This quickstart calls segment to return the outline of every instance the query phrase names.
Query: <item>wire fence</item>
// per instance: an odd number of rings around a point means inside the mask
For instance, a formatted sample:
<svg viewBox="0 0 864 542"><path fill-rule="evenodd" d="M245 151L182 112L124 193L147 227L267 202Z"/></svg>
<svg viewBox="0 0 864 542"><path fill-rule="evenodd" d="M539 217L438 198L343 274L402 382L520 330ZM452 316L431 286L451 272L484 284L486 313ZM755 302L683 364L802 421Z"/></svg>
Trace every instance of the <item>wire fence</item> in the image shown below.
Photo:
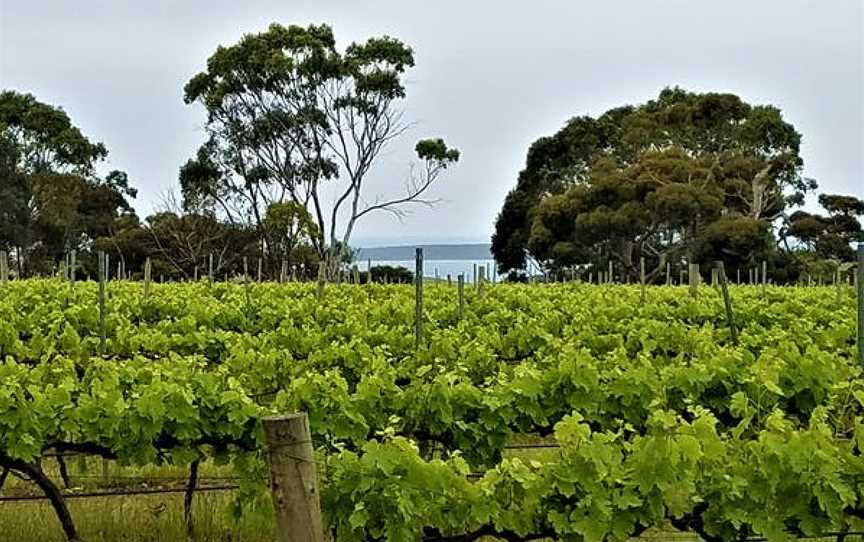
<svg viewBox="0 0 864 542"><path fill-rule="evenodd" d="M223 485L199 486L192 488L151 488L123 489L107 491L94 491L84 492L62 491L61 496L65 499L94 498L129 496L149 495L156 494L170 494L175 493L179 494L226 491L231 491L239 489L239 484L221 484ZM0 502L12 502L49 500L46 495L29 494L27 495L18 495L0 496Z"/></svg>

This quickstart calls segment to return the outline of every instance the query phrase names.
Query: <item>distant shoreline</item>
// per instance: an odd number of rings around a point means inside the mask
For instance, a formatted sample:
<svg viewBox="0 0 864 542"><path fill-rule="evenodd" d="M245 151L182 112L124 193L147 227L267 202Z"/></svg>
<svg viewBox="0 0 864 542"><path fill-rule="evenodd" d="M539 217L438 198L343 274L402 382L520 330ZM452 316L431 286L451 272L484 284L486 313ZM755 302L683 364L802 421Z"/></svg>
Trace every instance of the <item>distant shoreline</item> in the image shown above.
<svg viewBox="0 0 864 542"><path fill-rule="evenodd" d="M404 261L413 260L415 256L415 248L423 248L424 260L489 260L493 258L491 252L491 243L468 243L466 244L424 244L359 248L355 254L355 261L362 261L370 259L375 260Z"/></svg>

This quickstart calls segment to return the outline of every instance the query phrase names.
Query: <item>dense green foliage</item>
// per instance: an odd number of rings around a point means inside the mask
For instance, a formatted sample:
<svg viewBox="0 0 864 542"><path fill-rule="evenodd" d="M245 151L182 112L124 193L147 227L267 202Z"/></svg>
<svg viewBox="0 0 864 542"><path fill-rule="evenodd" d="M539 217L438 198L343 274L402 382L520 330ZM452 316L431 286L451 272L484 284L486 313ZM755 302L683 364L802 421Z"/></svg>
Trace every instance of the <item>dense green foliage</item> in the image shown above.
<svg viewBox="0 0 864 542"><path fill-rule="evenodd" d="M861 226L857 219L864 211L864 203L853 196L822 195L819 199L831 217L792 212L816 186L815 181L804 177L800 146L801 136L774 105L750 105L734 94L689 92L676 87L664 89L658 97L640 105L616 107L597 117L582 116L571 119L555 135L540 138L529 147L525 168L505 200L496 222L491 248L501 271L524 270L529 259L550 272L573 265L595 265L602 269L612 260L623 275L638 276L641 257L645 259L650 273L661 272L667 263L726 261L727 268L747 268L762 259L794 259L789 251L816 246L820 258L851 260L850 242L860 238ZM798 278L777 275L777 281Z"/></svg>
<svg viewBox="0 0 864 542"><path fill-rule="evenodd" d="M73 123L62 109L40 102L34 96L11 91L0 91L0 250L15 251L15 267L19 276L49 272L54 264L68 251L91 243L98 238L112 235L115 220L121 214L132 211L128 201L137 195L124 172L115 170L102 177L98 176L95 167L109 155L103 144L91 142Z"/></svg>
<svg viewBox="0 0 864 542"><path fill-rule="evenodd" d="M448 147L441 138L420 140L414 147L421 166L410 170L404 195L370 196L363 183L388 144L406 131L400 104L406 96L405 76L414 65L414 52L406 44L390 36L373 37L339 50L333 30L327 25L302 26L273 24L264 32L244 35L236 44L219 47L207 60L207 69L193 76L184 87L185 102L203 105L207 114L206 132L209 138L179 172L185 206L206 208L233 222L250 224L268 251L263 255L277 262L284 258L275 228L263 217L269 205L291 203L305 212L315 227L305 236L320 258L329 260L333 272L360 219L373 211L386 211L400 215L404 206L412 203L429 204L428 189L446 168L459 160L459 151Z"/></svg>
<svg viewBox="0 0 864 542"><path fill-rule="evenodd" d="M498 285L479 297L469 291L465 319L459 320L454 288L438 284L426 288L426 340L418 350L414 346L411 286L329 285L321 302L310 285L249 284L214 284L155 285L145 300L137 283L113 282L109 284L106 354L100 354L96 285L44 280L11 282L0 298L0 461L33 461L48 449L85 449L131 463L170 462L181 464L210 455L232 461L240 472L263 476L259 418L268 413L307 410L322 463L323 511L339 540L406 540L467 534L469 539L496 532L515 540L544 535L573 540L621 539L666 522L717 541L755 534L782 541L789 534L816 533L858 526L864 513L864 382L854 352L854 302L849 292L823 288L733 287L732 293L741 342L732 344L718 293L707 287L695 301L681 288L649 288L647 302L640 305L638 287L571 284L544 286ZM541 454L515 454L507 445L527 440L561 445ZM244 487L242 503L253 505L264 481Z"/></svg>

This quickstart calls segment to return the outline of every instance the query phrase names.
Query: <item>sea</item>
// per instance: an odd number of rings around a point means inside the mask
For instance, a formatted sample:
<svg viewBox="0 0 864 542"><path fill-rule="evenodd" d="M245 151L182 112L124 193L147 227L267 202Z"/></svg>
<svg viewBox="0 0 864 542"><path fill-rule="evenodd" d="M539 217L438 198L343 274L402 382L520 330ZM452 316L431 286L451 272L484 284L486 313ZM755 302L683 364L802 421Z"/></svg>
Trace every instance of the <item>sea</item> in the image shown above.
<svg viewBox="0 0 864 542"><path fill-rule="evenodd" d="M423 276L427 278L438 278L446 281L449 274L454 282L459 274L464 274L466 283L474 283L476 279L474 275L476 268L485 267L485 276L490 277L495 271L496 267L494 259L462 260L442 260L424 260ZM415 268L415 260L371 260L371 266L386 265L397 267L403 267L413 272ZM357 262L359 270L363 271L368 270L369 260L361 260ZM495 278L501 278L500 274Z"/></svg>

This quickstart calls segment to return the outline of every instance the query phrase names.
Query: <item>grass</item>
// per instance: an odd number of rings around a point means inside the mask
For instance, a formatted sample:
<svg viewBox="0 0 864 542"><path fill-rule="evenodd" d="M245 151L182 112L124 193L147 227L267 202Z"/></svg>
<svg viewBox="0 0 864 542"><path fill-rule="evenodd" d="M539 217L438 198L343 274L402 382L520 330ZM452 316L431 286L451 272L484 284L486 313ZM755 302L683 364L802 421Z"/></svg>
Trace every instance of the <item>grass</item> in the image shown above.
<svg viewBox="0 0 864 542"><path fill-rule="evenodd" d="M66 500L80 537L86 541L123 542L176 542L188 540L183 513L183 493L75 498ZM194 540L201 542L275 542L274 521L270 510L249 514L238 520L231 513L234 491L195 492L193 504ZM119 487L182 487L188 472L184 469L168 466L122 467L110 461L107 466L108 479L103 479L101 461L92 459L84 472L79 471L77 459L66 460L74 492L112 489ZM47 500L32 501L0 502L0 542L64 542L65 538L53 509ZM2 490L4 495L31 495L40 493L31 483L10 476ZM202 485L208 484L207 478L232 476L231 468L202 463L199 474ZM59 484L59 470L55 461L47 460L44 466L47 474ZM212 483L227 483L220 480Z"/></svg>
<svg viewBox="0 0 864 542"><path fill-rule="evenodd" d="M66 499L81 539L88 542L188 542L183 514L183 493L121 496ZM274 518L269 508L237 519L231 513L234 496L233 491L197 492L193 499L194 542L276 542ZM66 460L74 492L114 489L120 487L182 487L188 474L186 469L169 466L126 467L90 458L83 472L77 458ZM46 500L36 501L0 502L0 542L66 542L53 508ZM639 538L651 542L698 542L699 538L693 534L676 531L670 527L665 529L650 529ZM521 448L507 450L504 456L539 461L554 460L560 452L553 448ZM234 475L230 467L204 463L200 468L201 485L231 483L223 478ZM10 476L2 490L3 495L28 495L41 494L30 482ZM517 435L508 443L517 446L551 444L554 440L530 435ZM60 485L59 468L55 460L45 460L43 467L48 475ZM846 542L861 541L859 537L849 536Z"/></svg>

